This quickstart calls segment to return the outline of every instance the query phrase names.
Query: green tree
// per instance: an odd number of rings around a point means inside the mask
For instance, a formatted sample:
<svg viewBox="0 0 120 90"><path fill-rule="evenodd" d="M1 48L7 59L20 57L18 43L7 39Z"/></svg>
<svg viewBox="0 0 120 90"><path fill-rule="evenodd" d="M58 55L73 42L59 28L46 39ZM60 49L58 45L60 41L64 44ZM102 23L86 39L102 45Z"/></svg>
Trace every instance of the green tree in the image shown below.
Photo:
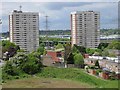
<svg viewBox="0 0 120 90"><path fill-rule="evenodd" d="M108 46L107 48L110 49L115 49L120 50L120 42L118 41L112 41Z"/></svg>
<svg viewBox="0 0 120 90"><path fill-rule="evenodd" d="M14 76L20 74L17 72L17 68L16 70L15 65L14 67L10 61L7 61L7 62L3 68L3 72L9 74L7 75L11 75Z"/></svg>
<svg viewBox="0 0 120 90"><path fill-rule="evenodd" d="M25 73L30 74L31 74L31 75L36 73L40 71L41 71L42 64L38 55L38 53L31 53L29 54L28 55L28 61L23 65L22 69Z"/></svg>
<svg viewBox="0 0 120 90"><path fill-rule="evenodd" d="M109 53L107 49L104 49L103 53L102 51L102 56L109 56Z"/></svg>
<svg viewBox="0 0 120 90"><path fill-rule="evenodd" d="M64 55L65 68L67 68L67 61L69 56L71 52L71 46L68 42L65 46L64 44L64 50L65 48Z"/></svg>
<svg viewBox="0 0 120 90"><path fill-rule="evenodd" d="M58 43L56 47L55 48L57 49L64 48L63 44Z"/></svg>
<svg viewBox="0 0 120 90"><path fill-rule="evenodd" d="M108 56L111 57L116 57L118 55L114 54L116 53L110 52Z"/></svg>
<svg viewBox="0 0 120 90"><path fill-rule="evenodd" d="M108 48L108 43L101 43L98 45L98 49L104 50L107 46Z"/></svg>
<svg viewBox="0 0 120 90"><path fill-rule="evenodd" d="M96 65L99 69L100 67L98 59L95 63L95 67Z"/></svg>
<svg viewBox="0 0 120 90"><path fill-rule="evenodd" d="M78 53L79 53L79 51L76 46L75 44L72 48L72 52L73 54Z"/></svg>
<svg viewBox="0 0 120 90"><path fill-rule="evenodd" d="M20 71L25 72L23 73L31 74L31 75L41 71L42 65L42 64L40 56L41 54L37 52L33 52L31 53L27 55L28 54L19 53L15 55L15 56L10 59L10 61L8 61L7 65L6 63L4 69L5 73L7 73L9 75L17 75L17 72Z"/></svg>
<svg viewBox="0 0 120 90"><path fill-rule="evenodd" d="M44 43L40 43L39 47L40 46L41 47L45 47L45 44Z"/></svg>
<svg viewBox="0 0 120 90"><path fill-rule="evenodd" d="M75 66L80 67L78 66L83 67L84 63L84 59L82 55L80 53L76 53L74 56L74 62Z"/></svg>
<svg viewBox="0 0 120 90"><path fill-rule="evenodd" d="M43 55L45 48L43 47L39 47L37 50L37 52L41 53Z"/></svg>
<svg viewBox="0 0 120 90"><path fill-rule="evenodd" d="M74 64L74 55L71 53L70 53L68 58L67 59L67 64Z"/></svg>
<svg viewBox="0 0 120 90"><path fill-rule="evenodd" d="M91 55L95 53L95 49L87 48L86 49L86 53L90 54Z"/></svg>
<svg viewBox="0 0 120 90"><path fill-rule="evenodd" d="M20 47L14 44L15 43L11 43L11 42L6 40L5 42L3 39L2 44L2 51L3 53L8 52L9 57L15 56L14 55L18 52L16 51L20 50Z"/></svg>

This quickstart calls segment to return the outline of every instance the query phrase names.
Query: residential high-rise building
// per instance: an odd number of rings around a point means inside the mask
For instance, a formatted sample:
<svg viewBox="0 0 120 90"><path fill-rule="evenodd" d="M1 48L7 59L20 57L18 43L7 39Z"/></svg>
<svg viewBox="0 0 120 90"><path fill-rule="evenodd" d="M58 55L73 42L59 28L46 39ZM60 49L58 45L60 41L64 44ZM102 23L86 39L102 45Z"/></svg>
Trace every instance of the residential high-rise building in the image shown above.
<svg viewBox="0 0 120 90"><path fill-rule="evenodd" d="M100 41L100 14L99 12L89 11L75 11L77 12L72 12L71 15L71 30L72 40L71 38L72 42L71 40L72 45L77 44L75 45L83 46L89 48L95 48L99 45Z"/></svg>
<svg viewBox="0 0 120 90"><path fill-rule="evenodd" d="M15 43L15 44L20 46L20 48L26 50L24 51L29 52L36 51L36 50L39 46L39 13L35 12L24 12L20 10L21 11L14 10L10 16L9 14L9 25L10 37L10 41Z"/></svg>

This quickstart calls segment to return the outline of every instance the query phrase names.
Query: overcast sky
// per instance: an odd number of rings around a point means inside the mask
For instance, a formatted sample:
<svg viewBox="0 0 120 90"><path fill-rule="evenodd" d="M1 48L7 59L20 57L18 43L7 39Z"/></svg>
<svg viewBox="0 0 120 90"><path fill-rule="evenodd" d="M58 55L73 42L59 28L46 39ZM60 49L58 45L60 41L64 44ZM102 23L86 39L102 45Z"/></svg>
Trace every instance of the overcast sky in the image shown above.
<svg viewBox="0 0 120 90"><path fill-rule="evenodd" d="M49 25L49 29L70 29L70 13L74 11L89 11L87 10L99 11L100 13L100 23L101 23L100 27L103 28L117 28L118 26L118 22L117 24L118 18L118 3L116 2L8 2L5 0L7 2L2 2L2 9L0 6L0 16L2 16L2 32L4 32L8 31L8 16L14 9L19 10L19 6L22 5L22 11L39 12L40 18L40 29L45 29L45 15L46 15L50 16L48 17ZM37 1L39 0L35 0L33 1ZM13 1L15 0L10 0ZM28 0L31 1L33 0ZM44 0L46 1L48 0ZM99 1L101 0L97 0ZM106 0L108 1L110 0ZM2 14L1 12L2 10Z"/></svg>

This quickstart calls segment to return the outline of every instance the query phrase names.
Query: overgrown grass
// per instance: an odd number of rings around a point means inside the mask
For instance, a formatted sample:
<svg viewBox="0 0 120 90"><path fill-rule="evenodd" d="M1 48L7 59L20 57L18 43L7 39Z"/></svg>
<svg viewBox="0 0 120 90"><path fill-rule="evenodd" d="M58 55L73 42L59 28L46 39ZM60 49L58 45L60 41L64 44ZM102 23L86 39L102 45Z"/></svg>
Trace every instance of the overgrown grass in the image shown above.
<svg viewBox="0 0 120 90"><path fill-rule="evenodd" d="M45 67L42 71L42 72L37 74L37 76L47 78L52 78L67 79L77 81L84 83L86 83L93 86L93 87L100 88L118 88L118 80L111 80L113 81L108 80L104 80L99 78L97 78L93 76L86 74L83 70L74 68L59 68L49 67Z"/></svg>
<svg viewBox="0 0 120 90"><path fill-rule="evenodd" d="M6 81L18 79L26 78L30 78L32 76L30 75L29 75L21 71L19 71L19 74L14 76L10 75L9 75L3 71L2 74L1 78L2 76L2 81L1 79L2 83L5 83Z"/></svg>

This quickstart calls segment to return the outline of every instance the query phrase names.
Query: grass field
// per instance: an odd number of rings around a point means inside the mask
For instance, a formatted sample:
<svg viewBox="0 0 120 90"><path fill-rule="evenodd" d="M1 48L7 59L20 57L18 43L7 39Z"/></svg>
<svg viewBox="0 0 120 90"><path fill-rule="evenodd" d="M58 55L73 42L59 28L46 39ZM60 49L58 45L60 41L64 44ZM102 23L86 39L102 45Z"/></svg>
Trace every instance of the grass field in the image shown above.
<svg viewBox="0 0 120 90"><path fill-rule="evenodd" d="M59 68L49 67L45 67L42 71L42 72L35 75L27 78L23 78L15 80L11 80L5 81L8 83L4 83L3 86L3 87L10 88L16 87L17 88L21 87L24 88L39 88L37 87L42 88L42 87L45 88L76 88L74 87L79 88L86 88L84 87L91 88L118 88L118 80L105 80L98 78L95 77L87 74L87 73L83 72L85 71L80 69L74 68Z"/></svg>
<svg viewBox="0 0 120 90"><path fill-rule="evenodd" d="M87 88L85 87L90 88L92 87L90 85L81 83L76 81L66 80L57 79L49 78L45 78L34 77L30 78L16 80L13 80L9 81L1 86L4 88Z"/></svg>
<svg viewBox="0 0 120 90"><path fill-rule="evenodd" d="M91 85L92 87L101 88L118 88L118 80L106 80L99 78L97 78L93 76L89 75L82 70L81 69L73 68L60 68L46 67L42 72L42 73L37 74L37 76L42 77L49 78L53 78L66 79L76 81L83 83L85 83Z"/></svg>

